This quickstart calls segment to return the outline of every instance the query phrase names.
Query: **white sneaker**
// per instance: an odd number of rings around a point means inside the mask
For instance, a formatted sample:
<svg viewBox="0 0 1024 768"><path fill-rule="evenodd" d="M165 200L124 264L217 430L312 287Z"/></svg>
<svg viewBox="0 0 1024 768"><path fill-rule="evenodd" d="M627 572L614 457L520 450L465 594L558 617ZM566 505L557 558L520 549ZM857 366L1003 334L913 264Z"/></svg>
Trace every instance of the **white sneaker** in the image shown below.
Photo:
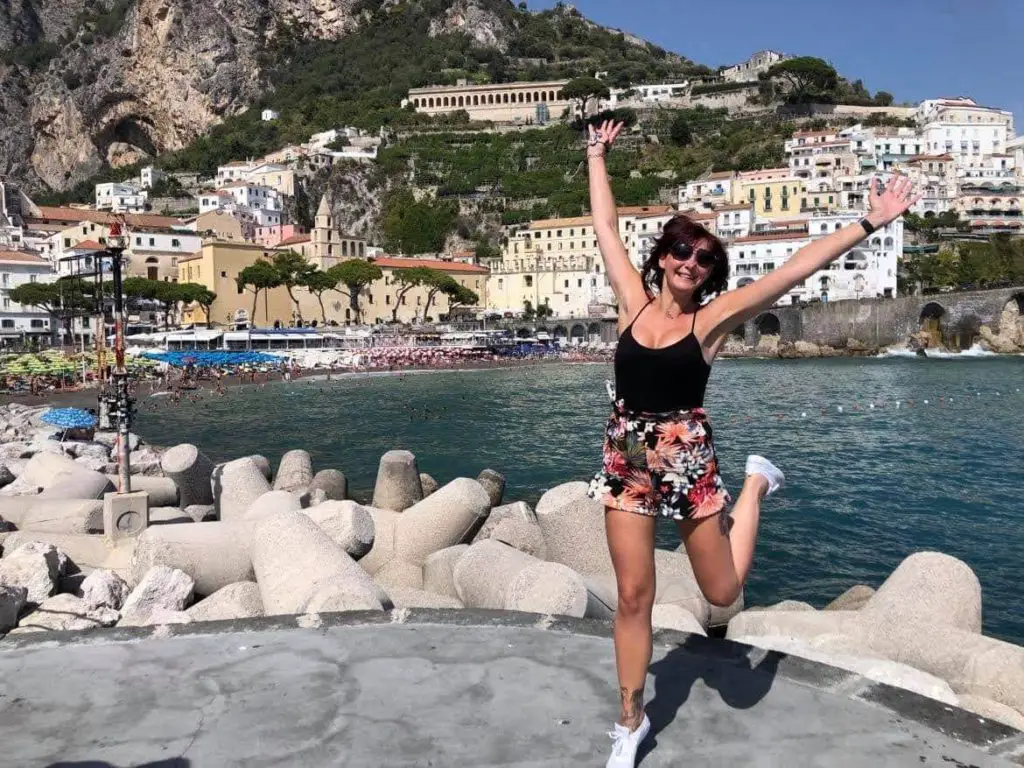
<svg viewBox="0 0 1024 768"><path fill-rule="evenodd" d="M785 483L785 478L784 473L766 458L756 455L751 455L747 457L746 466L746 475L761 474L768 482L769 486L766 495L770 495L783 487Z"/></svg>
<svg viewBox="0 0 1024 768"><path fill-rule="evenodd" d="M611 755L606 764L606 768L634 768L636 755L638 747L650 731L650 722L645 713L643 721L635 731L630 732L626 726L616 723L615 730L608 734L614 741Z"/></svg>

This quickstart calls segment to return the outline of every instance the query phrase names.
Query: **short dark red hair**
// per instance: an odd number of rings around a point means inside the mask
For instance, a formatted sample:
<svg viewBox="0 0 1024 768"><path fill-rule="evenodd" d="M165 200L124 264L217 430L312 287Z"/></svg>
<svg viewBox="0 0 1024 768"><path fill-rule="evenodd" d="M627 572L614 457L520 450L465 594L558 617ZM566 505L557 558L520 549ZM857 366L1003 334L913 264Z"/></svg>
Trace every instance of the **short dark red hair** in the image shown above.
<svg viewBox="0 0 1024 768"><path fill-rule="evenodd" d="M646 291L650 297L660 291L664 273L659 261L678 241L694 248L705 248L713 254L714 262L708 276L695 291L694 300L699 304L703 304L706 298L724 292L728 284L728 258L726 250L721 240L700 224L684 214L677 214L663 226L661 235L655 243L650 253L642 266L641 274Z"/></svg>

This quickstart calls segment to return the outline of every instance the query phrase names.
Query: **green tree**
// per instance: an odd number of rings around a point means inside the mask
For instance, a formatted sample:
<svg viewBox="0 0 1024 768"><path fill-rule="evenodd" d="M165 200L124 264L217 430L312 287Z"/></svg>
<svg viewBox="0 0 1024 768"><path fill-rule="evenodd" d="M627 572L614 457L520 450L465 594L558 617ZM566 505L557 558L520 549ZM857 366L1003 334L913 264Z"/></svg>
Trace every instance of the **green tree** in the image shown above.
<svg viewBox="0 0 1024 768"><path fill-rule="evenodd" d="M386 195L383 204L383 216L381 224L385 248L392 253L408 255L442 251L448 235L454 230L458 215L458 205L453 201L439 201L429 198L417 201L409 187L402 187Z"/></svg>
<svg viewBox="0 0 1024 768"><path fill-rule="evenodd" d="M545 303L539 305L536 309L536 314L538 319L542 319L553 316L553 311L549 304L545 300Z"/></svg>
<svg viewBox="0 0 1024 768"><path fill-rule="evenodd" d="M875 103L880 106L891 106L894 102L894 97L891 93L884 91L877 91L874 97Z"/></svg>
<svg viewBox="0 0 1024 768"><path fill-rule="evenodd" d="M69 336L72 331L70 326L73 316L89 314L94 310L93 286L77 278L64 278L54 282L44 283L26 283L10 289L6 296L16 303L25 306L36 307L46 312L58 320Z"/></svg>
<svg viewBox="0 0 1024 768"><path fill-rule="evenodd" d="M497 247L490 244L484 240L480 240L475 243L474 250L474 256L477 261L485 261L493 259L497 259L501 257L501 250Z"/></svg>
<svg viewBox="0 0 1024 768"><path fill-rule="evenodd" d="M670 129L670 138L674 144L680 147L684 147L689 146L692 141L692 131L686 112L678 111L672 121Z"/></svg>
<svg viewBox="0 0 1024 768"><path fill-rule="evenodd" d="M291 250L275 253L271 262L278 275L278 284L285 288L301 326L302 320L301 308L294 292L295 287L304 285L307 278L316 268L300 254Z"/></svg>
<svg viewBox="0 0 1024 768"><path fill-rule="evenodd" d="M304 278L303 285L317 300L321 310L321 318L324 325L327 325L327 321L325 307L323 301L323 294L329 290L335 290L339 282L337 274L332 269L325 270L315 270L308 273Z"/></svg>
<svg viewBox="0 0 1024 768"><path fill-rule="evenodd" d="M775 63L767 72L769 76L781 79L789 85L788 101L792 103L802 103L812 101L827 95L838 86L838 73L829 63L820 58L804 56Z"/></svg>
<svg viewBox="0 0 1024 768"><path fill-rule="evenodd" d="M430 283L438 271L425 267L413 267L394 270L392 276L392 285L395 286L394 303L392 310L392 322L398 322L398 313L405 297L413 288Z"/></svg>
<svg viewBox="0 0 1024 768"><path fill-rule="evenodd" d="M264 259L259 259L252 264L242 269L236 279L237 286L241 289L250 291L253 295L253 305L250 317L250 328L256 327L256 311L259 294L263 291L265 300L265 322L270 325L269 314L267 307L267 292L280 285L280 274L272 263Z"/></svg>
<svg viewBox="0 0 1024 768"><path fill-rule="evenodd" d="M362 315L359 300L361 294L367 286L383 277L383 272L380 267L372 262L359 259L349 259L327 270L336 278L335 287L339 292L348 297L350 306L355 318L356 323L360 324ZM336 286L345 286L345 290Z"/></svg>
<svg viewBox="0 0 1024 768"><path fill-rule="evenodd" d="M531 301L525 298L523 306L523 313L524 319L528 320L533 320L536 315L536 312Z"/></svg>
<svg viewBox="0 0 1024 768"><path fill-rule="evenodd" d="M472 306L479 303L479 296L472 290L466 287L454 280L449 284L442 289L449 301L449 318L458 306Z"/></svg>
<svg viewBox="0 0 1024 768"><path fill-rule="evenodd" d="M170 316L177 308L179 303L185 300L188 292L182 290L182 284L174 282L152 280L153 285L151 289L153 300L160 305L163 316L163 324L165 329L170 327Z"/></svg>
<svg viewBox="0 0 1024 768"><path fill-rule="evenodd" d="M588 104L592 99L598 101L610 98L610 91L607 84L595 77L577 77L566 84L562 89L563 97L577 104L582 117L586 117Z"/></svg>
<svg viewBox="0 0 1024 768"><path fill-rule="evenodd" d="M196 304L202 309L206 320L206 327L211 328L211 308L218 295L202 284L194 283L180 283L178 287L180 299L184 304Z"/></svg>
<svg viewBox="0 0 1024 768"><path fill-rule="evenodd" d="M422 284L427 288L427 299L425 305L423 314L424 318L428 318L430 308L434 301L438 293L444 291L447 287L450 291L452 284L457 282L452 276L444 272L430 268L425 268L429 273L425 278Z"/></svg>

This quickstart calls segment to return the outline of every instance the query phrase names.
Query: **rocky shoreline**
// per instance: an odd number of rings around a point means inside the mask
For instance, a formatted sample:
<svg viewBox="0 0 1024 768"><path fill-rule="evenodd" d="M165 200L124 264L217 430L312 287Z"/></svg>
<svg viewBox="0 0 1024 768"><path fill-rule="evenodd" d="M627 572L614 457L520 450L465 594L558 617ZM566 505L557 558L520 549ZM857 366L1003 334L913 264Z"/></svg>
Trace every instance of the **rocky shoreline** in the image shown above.
<svg viewBox="0 0 1024 768"><path fill-rule="evenodd" d="M145 508L137 500L120 511L102 498L112 490L114 434L97 433L61 443L39 418L45 409L12 404L0 409L0 630L13 638L29 633L117 626L151 626L264 616L411 608L495 609L611 620L618 597L599 504L586 496L586 483L568 482L546 492L535 506L505 498L505 477L491 469L442 484L418 470L415 457L407 451L391 450L381 458L372 500L366 506L351 500L343 471L315 467L306 450L289 450L274 468L264 456L246 456L217 466L191 443L158 450L132 435L133 491L144 491ZM856 585L821 610L795 601L745 609L742 598L727 608L712 606L701 594L684 551L657 550L654 626L730 639L831 664L1024 730L1024 648L981 635L981 586L966 564L939 552L918 553L906 558L878 589Z"/></svg>

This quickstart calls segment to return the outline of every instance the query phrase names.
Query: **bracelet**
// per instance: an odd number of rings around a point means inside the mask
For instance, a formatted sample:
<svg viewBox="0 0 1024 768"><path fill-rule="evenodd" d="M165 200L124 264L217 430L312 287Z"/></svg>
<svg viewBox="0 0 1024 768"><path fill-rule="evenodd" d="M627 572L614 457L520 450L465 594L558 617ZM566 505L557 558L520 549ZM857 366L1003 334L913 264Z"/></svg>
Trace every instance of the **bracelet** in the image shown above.
<svg viewBox="0 0 1024 768"><path fill-rule="evenodd" d="M866 217L861 219L859 223L865 231L866 235L870 235L876 231L876 227L870 223Z"/></svg>

